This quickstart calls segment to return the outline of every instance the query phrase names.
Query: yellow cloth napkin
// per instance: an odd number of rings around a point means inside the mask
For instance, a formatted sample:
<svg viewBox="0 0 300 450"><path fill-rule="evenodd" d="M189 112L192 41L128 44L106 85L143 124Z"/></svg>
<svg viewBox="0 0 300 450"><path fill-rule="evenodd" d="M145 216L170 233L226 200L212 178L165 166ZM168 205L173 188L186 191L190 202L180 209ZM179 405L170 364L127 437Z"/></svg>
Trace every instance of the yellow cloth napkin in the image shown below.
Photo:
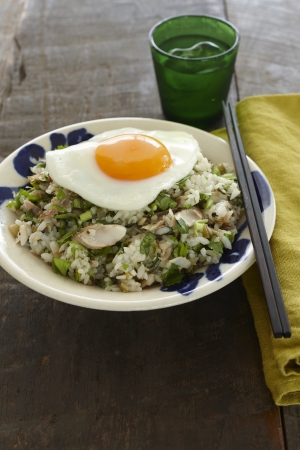
<svg viewBox="0 0 300 450"><path fill-rule="evenodd" d="M281 95L249 97L238 103L236 110L241 135L246 153L254 160L263 171L268 179L274 193L277 209L276 223L270 244L292 331L292 337L288 339L275 339L273 336L263 291L256 263L243 276L243 281L252 311L261 349L264 373L266 382L276 404L284 406L295 404L300 404L300 225L300 94ZM224 137L224 129L214 133Z"/></svg>

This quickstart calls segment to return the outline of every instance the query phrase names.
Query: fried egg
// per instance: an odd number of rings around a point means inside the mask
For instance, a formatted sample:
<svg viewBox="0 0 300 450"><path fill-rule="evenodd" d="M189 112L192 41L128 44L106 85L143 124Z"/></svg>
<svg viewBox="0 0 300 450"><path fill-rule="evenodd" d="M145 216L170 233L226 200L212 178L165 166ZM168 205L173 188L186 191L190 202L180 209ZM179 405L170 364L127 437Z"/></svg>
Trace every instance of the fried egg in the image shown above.
<svg viewBox="0 0 300 450"><path fill-rule="evenodd" d="M95 136L89 140L63 149L47 152L46 157L47 170L53 181L59 185L74 192L95 205L112 210L135 210L144 208L154 200L161 191L169 189L188 174L195 165L199 151L199 145L193 136L185 132L161 131L147 131L134 128L125 128L108 131Z"/></svg>

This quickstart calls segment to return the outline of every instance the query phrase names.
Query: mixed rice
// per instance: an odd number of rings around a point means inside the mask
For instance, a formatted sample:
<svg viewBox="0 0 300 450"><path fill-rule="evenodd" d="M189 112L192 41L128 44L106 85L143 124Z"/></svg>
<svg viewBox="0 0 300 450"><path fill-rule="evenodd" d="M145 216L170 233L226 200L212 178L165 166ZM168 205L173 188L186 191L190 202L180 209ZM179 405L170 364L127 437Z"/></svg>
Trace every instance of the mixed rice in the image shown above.
<svg viewBox="0 0 300 450"><path fill-rule="evenodd" d="M230 249L237 230L236 226L243 209L241 194L235 176L225 164L214 165L199 152L196 164L188 176L173 185L171 189L161 192L153 202L144 208L136 211L113 211L94 205L72 192L54 183L47 171L46 163L43 159L32 169L33 175L28 178L30 185L20 190L7 206L19 216L10 229L19 244L29 248L32 253L51 266L53 271L87 285L96 285L106 290L128 292L141 290L156 283L168 286L179 283L186 274L193 273L202 266L218 263L225 249ZM103 238L105 230L113 238Z"/></svg>

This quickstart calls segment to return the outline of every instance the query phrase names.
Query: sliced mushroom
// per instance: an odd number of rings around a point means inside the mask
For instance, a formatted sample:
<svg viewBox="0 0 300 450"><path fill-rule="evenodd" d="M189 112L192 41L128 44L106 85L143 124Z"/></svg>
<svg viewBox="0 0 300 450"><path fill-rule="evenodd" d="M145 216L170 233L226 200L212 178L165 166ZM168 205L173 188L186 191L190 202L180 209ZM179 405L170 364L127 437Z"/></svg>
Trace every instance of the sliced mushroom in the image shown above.
<svg viewBox="0 0 300 450"><path fill-rule="evenodd" d="M187 258L183 257L176 257L178 258L171 259L170 262L180 267L185 269L189 269L191 265L191 263Z"/></svg>
<svg viewBox="0 0 300 450"><path fill-rule="evenodd" d="M148 225L143 226L142 228L152 232L154 232L160 228L165 225L165 224L164 220L161 220L155 223L152 223Z"/></svg>
<svg viewBox="0 0 300 450"><path fill-rule="evenodd" d="M32 229L31 228L32 222L28 221L30 222L26 222L21 225L20 224L18 235L17 233L16 243L20 242L21 246L25 246L26 242L27 244L28 239L31 234Z"/></svg>
<svg viewBox="0 0 300 450"><path fill-rule="evenodd" d="M174 215L177 220L181 218L189 227L193 226L193 225L195 221L203 219L203 215L200 209L199 209L195 207L191 207L193 208L181 210Z"/></svg>
<svg viewBox="0 0 300 450"><path fill-rule="evenodd" d="M49 220L53 218L58 212L58 210L54 208L52 209L45 210L39 215L39 219L40 221L42 220L49 219Z"/></svg>
<svg viewBox="0 0 300 450"><path fill-rule="evenodd" d="M123 226L114 224L110 225L106 225L98 223L96 224L90 225L81 229L77 233L73 235L72 240L84 246L89 249L100 249L109 246L113 245L124 237L126 233L126 228Z"/></svg>
<svg viewBox="0 0 300 450"><path fill-rule="evenodd" d="M27 211L32 210L33 214L36 216L37 216L41 209L30 201L31 200L25 199L23 205L23 209L25 212L29 212Z"/></svg>

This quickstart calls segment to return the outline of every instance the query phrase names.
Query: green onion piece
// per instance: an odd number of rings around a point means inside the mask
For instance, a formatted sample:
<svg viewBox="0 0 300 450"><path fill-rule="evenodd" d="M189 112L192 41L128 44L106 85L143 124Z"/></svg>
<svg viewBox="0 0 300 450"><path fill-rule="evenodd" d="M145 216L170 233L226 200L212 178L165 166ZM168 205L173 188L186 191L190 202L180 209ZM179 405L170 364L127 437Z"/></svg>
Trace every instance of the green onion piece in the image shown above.
<svg viewBox="0 0 300 450"><path fill-rule="evenodd" d="M222 177L230 180L237 180L237 179L234 173L226 173L222 175Z"/></svg>
<svg viewBox="0 0 300 450"><path fill-rule="evenodd" d="M80 276L81 276L79 272L78 273L78 269L76 269L75 272L75 279L78 283L80 280Z"/></svg>
<svg viewBox="0 0 300 450"><path fill-rule="evenodd" d="M41 161L35 166L38 168L45 168L46 166L46 161Z"/></svg>
<svg viewBox="0 0 300 450"><path fill-rule="evenodd" d="M211 170L213 174L220 176L221 174L220 170L219 170L218 166L213 165Z"/></svg>
<svg viewBox="0 0 300 450"><path fill-rule="evenodd" d="M62 187L60 186L58 189L56 196L57 199L60 200L66 197L66 195Z"/></svg>
<svg viewBox="0 0 300 450"><path fill-rule="evenodd" d="M53 217L56 219L63 219L76 218L77 220L77 215L72 213L64 213L62 214L58 214Z"/></svg>
<svg viewBox="0 0 300 450"><path fill-rule="evenodd" d="M190 175L188 175L182 179L177 183L180 189L183 189L187 180L190 178Z"/></svg>
<svg viewBox="0 0 300 450"><path fill-rule="evenodd" d="M66 233L66 232L65 228L61 227L57 229L59 230L58 231L61 237Z"/></svg>
<svg viewBox="0 0 300 450"><path fill-rule="evenodd" d="M207 200L210 198L210 194L200 193L200 201Z"/></svg>
<svg viewBox="0 0 300 450"><path fill-rule="evenodd" d="M70 231L64 234L61 238L57 240L57 243L61 245L66 242L66 241L70 239L69 238L77 232L77 228L76 230Z"/></svg>
<svg viewBox="0 0 300 450"><path fill-rule="evenodd" d="M153 233L149 232L148 232L143 239L140 246L140 253L145 255L148 256L153 243L155 242L156 238L156 237Z"/></svg>
<svg viewBox="0 0 300 450"><path fill-rule="evenodd" d="M80 198L75 198L72 202L73 207L76 208L80 208L81 206L81 202Z"/></svg>
<svg viewBox="0 0 300 450"><path fill-rule="evenodd" d="M59 145L53 150L60 150L64 149L68 147L68 145Z"/></svg>
<svg viewBox="0 0 300 450"><path fill-rule="evenodd" d="M206 202L205 206L204 207L205 210L209 210L213 205L214 203L212 199L208 199Z"/></svg>
<svg viewBox="0 0 300 450"><path fill-rule="evenodd" d="M17 204L18 203L14 200L12 200L5 206L10 209L13 208L18 209Z"/></svg>
<svg viewBox="0 0 300 450"><path fill-rule="evenodd" d="M86 210L89 209L93 206L95 206L92 203L87 200L82 199L82 208ZM115 215L115 213L112 213L112 215Z"/></svg>
<svg viewBox="0 0 300 450"><path fill-rule="evenodd" d="M203 247L204 246L200 243L198 244L197 245L192 247L192 249L197 255Z"/></svg>
<svg viewBox="0 0 300 450"><path fill-rule="evenodd" d="M208 219L200 219L202 220L195 221L193 227L194 225L194 235L197 236L198 236L198 235L197 231L201 231L202 233L205 223L209 222L208 221Z"/></svg>
<svg viewBox="0 0 300 450"><path fill-rule="evenodd" d="M86 222L92 219L92 215L91 211L87 211L83 213L79 216L81 221L82 221L82 223Z"/></svg>
<svg viewBox="0 0 300 450"><path fill-rule="evenodd" d="M28 210L27 212L21 215L20 220L25 221L32 221L34 217L33 211L32 210Z"/></svg>
<svg viewBox="0 0 300 450"><path fill-rule="evenodd" d="M159 259L160 253L157 254L157 255L152 261L149 266L146 267L149 269L150 269L154 268L159 261Z"/></svg>
<svg viewBox="0 0 300 450"><path fill-rule="evenodd" d="M78 243L74 241L71 240L67 243L70 245L72 253L72 255L75 259L75 254L76 250L82 250L87 253L88 252L87 248Z"/></svg>
<svg viewBox="0 0 300 450"><path fill-rule="evenodd" d="M66 276L68 270L71 264L71 262L58 258L54 258L52 263L52 267L56 273L57 269L63 276Z"/></svg>
<svg viewBox="0 0 300 450"><path fill-rule="evenodd" d="M176 265L172 263L168 271L162 273L161 277L164 285L167 286L168 286L179 283L181 282L184 275L180 270L179 266Z"/></svg>
<svg viewBox="0 0 300 450"><path fill-rule="evenodd" d="M174 208L177 206L177 202L175 201L167 194L160 193L157 197L155 201L157 205L160 210L164 211L170 208Z"/></svg>
<svg viewBox="0 0 300 450"><path fill-rule="evenodd" d="M189 230L189 226L186 223L182 218L179 218L176 223L176 226L180 233L183 234L187 234Z"/></svg>
<svg viewBox="0 0 300 450"><path fill-rule="evenodd" d="M233 232L225 233L224 232L224 236L225 236L230 240L228 241L233 242L235 233L232 231Z"/></svg>
<svg viewBox="0 0 300 450"><path fill-rule="evenodd" d="M63 213L67 211L67 208L63 206L56 204L52 204L51 208L52 207L54 209L56 209L62 213Z"/></svg>
<svg viewBox="0 0 300 450"><path fill-rule="evenodd" d="M183 242L179 240L178 245L174 250L173 255L174 253L174 257L176 257L180 256L184 257L188 254L189 250L188 246Z"/></svg>
<svg viewBox="0 0 300 450"><path fill-rule="evenodd" d="M100 256L106 255L107 254L114 253L114 251L112 247L110 246L108 246L103 248L94 250L90 250L90 254L95 257Z"/></svg>

